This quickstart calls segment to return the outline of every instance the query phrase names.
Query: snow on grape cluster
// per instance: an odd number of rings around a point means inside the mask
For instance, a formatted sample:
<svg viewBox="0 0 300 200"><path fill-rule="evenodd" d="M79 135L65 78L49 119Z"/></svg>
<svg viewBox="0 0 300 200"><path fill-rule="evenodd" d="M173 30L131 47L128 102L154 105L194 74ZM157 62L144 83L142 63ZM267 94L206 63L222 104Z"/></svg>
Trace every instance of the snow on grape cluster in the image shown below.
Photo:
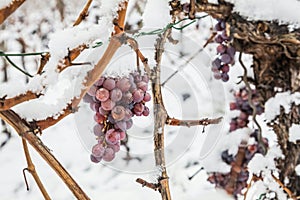
<svg viewBox="0 0 300 200"><path fill-rule="evenodd" d="M249 177L249 173L247 169L247 166L249 162L254 156L257 153L265 154L264 150L265 151L259 143L258 138L258 130L254 130L250 135L248 143L244 148L244 152L239 152L243 154L242 160L237 160L238 152L236 155L230 154L228 149L224 150L220 155L223 162L227 164L232 166L232 170L228 173L224 173L214 172L209 175L208 181L216 185L216 187L222 188L231 194L236 198L238 194L241 194L242 189L247 186L247 181ZM229 133L237 129L247 127L249 120L249 116L253 114L253 110L249 104L248 98L250 98L252 103L256 108L257 114L262 114L264 111L263 107L260 105L258 95L256 90L252 90L252 95L250 96L246 88L242 88L234 93L235 101L230 103L230 110L241 110L239 117L233 118L230 124L230 128ZM262 138L265 147L268 147L268 141L266 138ZM234 184L231 182L234 181Z"/></svg>
<svg viewBox="0 0 300 200"><path fill-rule="evenodd" d="M94 127L94 133L97 138L97 143L92 148L91 161L97 163L103 160L108 162L113 160L116 152L120 150L121 141L126 138L126 130L130 129L133 123L132 118L134 116L149 116L149 108L144 104L152 99L150 95L147 91L149 79L146 74L142 75L137 72L133 72L125 77L106 77L102 76L89 90L85 96L83 101L90 103L90 108L95 112L94 119L97 124Z"/></svg>
<svg viewBox="0 0 300 200"><path fill-rule="evenodd" d="M215 26L215 30L219 32L218 33L215 38L215 42L220 43L217 47L217 53L218 55L216 59L212 62L212 66L211 70L213 71L215 80L216 79L222 79L222 81L227 82L229 79L228 71L229 73L230 65L234 65L234 57L236 52L235 48L231 46L230 42L231 38L228 34L226 30L226 22L223 20L219 20L217 24Z"/></svg>

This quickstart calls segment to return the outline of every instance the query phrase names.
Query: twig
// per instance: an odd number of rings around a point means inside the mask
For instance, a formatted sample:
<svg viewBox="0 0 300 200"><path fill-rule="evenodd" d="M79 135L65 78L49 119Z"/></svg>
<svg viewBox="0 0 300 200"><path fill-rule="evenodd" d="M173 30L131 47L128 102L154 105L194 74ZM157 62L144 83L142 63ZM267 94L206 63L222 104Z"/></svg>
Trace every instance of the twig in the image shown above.
<svg viewBox="0 0 300 200"><path fill-rule="evenodd" d="M114 34L119 34L124 32L125 24L126 10L127 12L128 1L125 1L122 6L121 10L118 11L118 19L115 19L114 22L114 32L115 30Z"/></svg>
<svg viewBox="0 0 300 200"><path fill-rule="evenodd" d="M88 10L93 0L88 0L83 9L74 23L73 26L75 26L79 25L82 21L83 20L88 16Z"/></svg>
<svg viewBox="0 0 300 200"><path fill-rule="evenodd" d="M137 177L136 182L141 184L143 188L144 187L147 187L156 191L157 191L158 188L159 190L159 184L151 183L148 182L140 178L138 178Z"/></svg>
<svg viewBox="0 0 300 200"><path fill-rule="evenodd" d="M248 185L247 186L245 193L243 194L244 198L244 200L248 199L247 198L247 195L249 190L251 187L253 182L255 182L259 180L262 180L262 178L257 176L254 174L252 174L252 177Z"/></svg>
<svg viewBox="0 0 300 200"><path fill-rule="evenodd" d="M13 0L9 5L1 9L0 10L0 24L1 24L16 10L27 0Z"/></svg>
<svg viewBox="0 0 300 200"><path fill-rule="evenodd" d="M30 156L29 151L26 140L23 138L22 137L22 142L25 155L27 163L27 168L24 168L29 172L30 172L38 186L41 192L46 200L50 200L51 199L43 185L35 169L35 167L32 161ZM25 174L25 173L24 169L23 172L26 184L27 190L29 190L29 188Z"/></svg>
<svg viewBox="0 0 300 200"><path fill-rule="evenodd" d="M190 4L189 17L191 19L195 19L195 1L197 0L190 0Z"/></svg>
<svg viewBox="0 0 300 200"><path fill-rule="evenodd" d="M38 69L37 74L42 74L45 64L46 65L50 58L50 53L47 52L47 53L41 55L42 57L40 61L40 65Z"/></svg>
<svg viewBox="0 0 300 200"><path fill-rule="evenodd" d="M30 91L28 91L24 94L21 94L15 97L9 98L4 98L6 97L0 98L0 111L7 110L14 106L19 104L23 102L38 98L41 95Z"/></svg>
<svg viewBox="0 0 300 200"><path fill-rule="evenodd" d="M169 118L169 116L166 122L167 125L176 126L184 126L188 127L201 125L206 126L210 124L218 124L222 119L222 117L217 118L213 119L209 119L207 118L199 120L181 120L173 118Z"/></svg>
<svg viewBox="0 0 300 200"><path fill-rule="evenodd" d="M74 65L73 64L72 61L73 61L79 56L81 52L88 48L88 45L84 44L83 44L71 50L68 50L68 55L62 60L60 64L58 64L57 68L58 72L61 72L70 66Z"/></svg>
<svg viewBox="0 0 300 200"><path fill-rule="evenodd" d="M133 38L129 37L127 37L127 41L132 48L136 53L138 58L140 59L144 66L144 68L147 74L150 75L151 71L150 72L150 68L148 64L148 59L144 57L144 56L140 50L139 49L137 41Z"/></svg>
<svg viewBox="0 0 300 200"><path fill-rule="evenodd" d="M289 196L291 199L295 200L298 198L296 197L295 197L291 191L289 191L291 190L287 188L278 178L273 175L273 173L271 173L272 178L278 183Z"/></svg>
<svg viewBox="0 0 300 200"><path fill-rule="evenodd" d="M213 17L218 19L222 19L227 17L231 14L233 5L229 4L221 4L223 5L208 3L197 3L196 2L195 7L196 12L205 12L212 16Z"/></svg>
<svg viewBox="0 0 300 200"><path fill-rule="evenodd" d="M63 167L59 162L51 153L48 149L43 143L36 135L35 132L29 124L13 111L11 110L8 110L4 111L0 111L0 117L13 127L19 135L21 137L28 141L29 143L40 155L49 165L59 176L64 182L68 187L77 199L85 200L89 199L89 198L75 181Z"/></svg>

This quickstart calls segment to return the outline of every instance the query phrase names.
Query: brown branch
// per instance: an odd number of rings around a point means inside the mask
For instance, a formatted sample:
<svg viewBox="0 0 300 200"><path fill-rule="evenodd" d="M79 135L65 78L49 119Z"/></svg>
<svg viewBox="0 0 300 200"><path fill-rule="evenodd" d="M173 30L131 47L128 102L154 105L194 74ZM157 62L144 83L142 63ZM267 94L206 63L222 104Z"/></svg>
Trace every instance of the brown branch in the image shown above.
<svg viewBox="0 0 300 200"><path fill-rule="evenodd" d="M72 61L73 61L79 56L81 52L88 48L88 45L84 44L83 44L73 49L68 51L68 55L61 61L62 62L58 64L57 68L58 72L61 72L70 66L74 65L73 64Z"/></svg>
<svg viewBox="0 0 300 200"><path fill-rule="evenodd" d="M24 94L21 94L15 97L9 98L4 98L6 97L0 98L0 111L7 110L16 105L24 102L27 101L38 98L41 95L31 92L32 91L28 91Z"/></svg>
<svg viewBox="0 0 300 200"><path fill-rule="evenodd" d="M75 181L54 156L53 156L49 150L37 136L36 137L35 130L28 123L13 111L11 110L8 110L4 111L0 111L0 117L13 127L19 135L21 137L27 141L29 142L29 143L40 155L49 165L59 176L64 182L68 187L77 199L85 200L89 199L89 198Z"/></svg>
<svg viewBox="0 0 300 200"><path fill-rule="evenodd" d="M218 124L222 119L222 117L218 117L220 118L211 119L205 118L206 119L196 120L181 120L173 118L168 118L166 122L167 125L176 126L186 126L188 127L201 125L206 126L210 124Z"/></svg>
<svg viewBox="0 0 300 200"><path fill-rule="evenodd" d="M298 197L295 197L291 191L289 191L291 190L287 188L280 180L281 179L279 179L272 174L274 173L271 173L272 178L282 187L282 189L290 196L288 197L294 200L298 199L296 198Z"/></svg>
<svg viewBox="0 0 300 200"><path fill-rule="evenodd" d="M26 168L28 172L30 172L38 186L40 190L43 195L44 199L49 200L51 199L43 185L35 169L35 167L31 159L29 151L26 140L23 138L22 137L22 142L25 155L28 167ZM25 179L27 187L28 189L28 184L26 178Z"/></svg>
<svg viewBox="0 0 300 200"><path fill-rule="evenodd" d="M136 182L141 184L143 188L144 187L147 187L156 191L157 191L158 188L159 190L159 184L151 183L148 182L140 178L139 178L135 180L137 181Z"/></svg>
<svg viewBox="0 0 300 200"><path fill-rule="evenodd" d="M230 4L221 4L223 5L208 3L196 3L195 7L195 11L198 12L205 12L212 16L213 17L218 19L222 19L227 17L231 14L233 6Z"/></svg>
<svg viewBox="0 0 300 200"><path fill-rule="evenodd" d="M51 53L47 53L40 56L42 57L40 61L40 65L38 69L37 74L42 74L44 67L48 62L50 58L51 55L49 54Z"/></svg>
<svg viewBox="0 0 300 200"><path fill-rule="evenodd" d="M114 22L114 32L115 30L114 34L119 34L124 32L125 26L125 20L126 14L128 3L128 1L126 1L122 4L124 5L119 5L123 7L118 11L118 19L115 19Z"/></svg>
<svg viewBox="0 0 300 200"><path fill-rule="evenodd" d="M236 156L236 160L235 161L232 165L230 173L230 178L226 186L225 185L225 189L228 193L233 194L234 190L235 186L236 187L238 176L242 169L242 164L245 157L245 153L247 146L247 141L242 141L240 145L239 144L238 152Z"/></svg>
<svg viewBox="0 0 300 200"><path fill-rule="evenodd" d="M93 0L88 0L83 9L74 23L73 26L76 26L80 24L88 15L88 10Z"/></svg>
<svg viewBox="0 0 300 200"><path fill-rule="evenodd" d="M197 0L190 0L190 4L189 17L191 19L195 19L195 1Z"/></svg>
<svg viewBox="0 0 300 200"><path fill-rule="evenodd" d="M154 121L155 119L154 128L154 149L155 161L156 165L161 169L161 174L158 180L160 185L160 191L162 200L171 200L171 197L169 185L169 178L167 174L167 171L165 163L164 144L164 127L166 123L168 116L167 112L164 105L161 90L160 64L161 64L162 55L164 51L164 46L168 37L171 33L171 29L167 29L165 33L158 38L155 47L156 52L155 53L156 67L152 71L151 77L154 109Z"/></svg>
<svg viewBox="0 0 300 200"><path fill-rule="evenodd" d="M137 57L140 59L144 66L144 68L147 74L150 75L151 73L150 66L149 68L148 60L142 53L139 49L137 41L134 39L129 37L128 36L127 41L132 48L136 53Z"/></svg>
<svg viewBox="0 0 300 200"><path fill-rule="evenodd" d="M0 24L1 24L14 12L27 0L13 0L9 5L1 9L0 10Z"/></svg>

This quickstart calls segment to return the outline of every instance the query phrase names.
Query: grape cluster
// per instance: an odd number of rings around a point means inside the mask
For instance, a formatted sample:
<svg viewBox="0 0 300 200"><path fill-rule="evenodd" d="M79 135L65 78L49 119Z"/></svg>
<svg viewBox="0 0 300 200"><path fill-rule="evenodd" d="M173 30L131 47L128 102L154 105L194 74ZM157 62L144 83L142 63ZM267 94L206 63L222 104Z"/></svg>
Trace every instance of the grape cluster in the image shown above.
<svg viewBox="0 0 300 200"><path fill-rule="evenodd" d="M229 73L230 65L234 65L234 57L236 52L235 48L231 46L230 42L231 38L227 33L226 28L226 22L223 20L218 20L218 22L215 26L215 30L219 32L218 33L215 38L215 43L216 41L219 45L217 47L217 55L218 55L212 63L212 67L211 70L213 71L215 80L216 79L222 79L222 81L227 82L229 79L228 71Z"/></svg>
<svg viewBox="0 0 300 200"><path fill-rule="evenodd" d="M233 167L229 173L224 173L214 172L209 175L208 181L216 185L216 187L222 188L232 195L237 199L237 195L241 193L242 189L247 186L247 182L249 175L247 168L249 161L253 158L256 153L265 154L265 148L260 145L258 139L258 130L256 130L250 134L250 138L254 141L246 145L243 152L239 152L235 155L229 153L228 149L224 150L220 155L223 162ZM253 110L249 104L248 98L250 98L252 103L256 108L257 114L261 114L265 111L259 102L259 97L256 90L251 90L252 95L250 97L249 93L245 87L244 87L234 93L235 101L230 103L230 110L239 110L241 111L239 116L232 119L230 123L230 132L240 128L248 127L247 126L249 122L249 116L253 114ZM262 138L265 147L268 147L268 141L266 138ZM239 153L243 154L242 160L237 161L237 157ZM234 181L234 184L231 182Z"/></svg>
<svg viewBox="0 0 300 200"><path fill-rule="evenodd" d="M103 76L92 86L84 97L84 101L90 103L90 108L95 112L94 119L97 124L95 125L93 130L98 142L92 148L91 160L96 163L100 162L102 159L108 162L113 160L116 152L120 151L121 140L126 139L126 130L130 129L133 125L132 116L149 116L149 109L144 103L151 101L151 95L147 92L149 80L148 76L146 74L142 75L137 72L133 72L125 77L105 77Z"/></svg>
<svg viewBox="0 0 300 200"><path fill-rule="evenodd" d="M248 90L244 87L234 93L235 101L230 103L230 110L239 110L241 111L239 116L232 119L230 123L230 132L235 130L239 128L243 128L247 126L249 122L248 117L253 114L253 110L250 105L248 99L250 98L251 100L252 104L256 107L256 114L260 115L264 112L264 108L260 105L259 98L258 94L257 94L256 90L251 90L252 95L249 97Z"/></svg>
<svg viewBox="0 0 300 200"><path fill-rule="evenodd" d="M247 169L247 166L249 162L257 152L258 153L264 154L264 149L262 149L258 142L258 132L256 129L251 135L250 133L250 138L254 138L254 143L250 144L249 143L245 149L244 156L241 164L239 166L237 163L236 156L234 156L227 151L229 150L224 150L221 154L222 161L232 166L236 166L234 168L235 173L237 173L237 177L235 179L235 184L231 184L229 183L232 178L232 171L228 173L219 173L215 172L209 175L208 181L216 185L216 187L222 188L233 195L236 199L238 194L241 194L242 189L246 187L247 185L247 181L249 177L249 173ZM263 138L263 141L266 147L268 147L268 140L265 138Z"/></svg>

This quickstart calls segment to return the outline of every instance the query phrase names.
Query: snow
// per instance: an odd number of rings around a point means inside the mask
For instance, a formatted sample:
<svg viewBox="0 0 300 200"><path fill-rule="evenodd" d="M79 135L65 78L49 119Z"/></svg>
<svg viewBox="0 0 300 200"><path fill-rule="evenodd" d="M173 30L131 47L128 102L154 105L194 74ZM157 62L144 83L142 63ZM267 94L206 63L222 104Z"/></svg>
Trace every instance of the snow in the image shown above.
<svg viewBox="0 0 300 200"><path fill-rule="evenodd" d="M274 145L275 146L270 147L266 155L264 156L261 154L255 154L253 158L250 161L248 165L248 169L250 173L251 174L255 174L259 176L262 171L264 174L268 174L271 171L277 171L274 159L278 158L282 158L282 153L279 147Z"/></svg>
<svg viewBox="0 0 300 200"><path fill-rule="evenodd" d="M11 3L12 0L1 0L0 3L0 9L1 9L7 6Z"/></svg>
<svg viewBox="0 0 300 200"><path fill-rule="evenodd" d="M143 27L141 31L144 31L150 28L153 29L158 28L162 28L164 27L171 22L171 18L169 14L169 5L167 0L150 0L146 5L144 12L142 16L143 23ZM159 12L156 11L160 10L159 11Z"/></svg>
<svg viewBox="0 0 300 200"><path fill-rule="evenodd" d="M243 16L247 17L250 20L264 20L273 21L273 20L277 21L281 24L292 24L298 26L300 25L300 13L298 12L300 8L300 2L296 0L287 0L283 1L271 0L252 0L248 1L232 0L226 0L226 1L234 4L233 11L238 13Z"/></svg>
<svg viewBox="0 0 300 200"><path fill-rule="evenodd" d="M297 165L295 168L296 173L299 177L300 175L300 165Z"/></svg>
<svg viewBox="0 0 300 200"><path fill-rule="evenodd" d="M300 103L300 93L298 92L292 94L289 92L284 92L282 93L278 93L273 97L268 100L265 105L265 115L266 119L270 121L280 114L280 106L283 106L285 113L289 113L291 106L291 105L293 102L297 105L299 105Z"/></svg>
<svg viewBox="0 0 300 200"><path fill-rule="evenodd" d="M289 128L289 141L292 142L296 143L298 139L299 142L300 138L300 125L295 124L291 124L293 125Z"/></svg>

